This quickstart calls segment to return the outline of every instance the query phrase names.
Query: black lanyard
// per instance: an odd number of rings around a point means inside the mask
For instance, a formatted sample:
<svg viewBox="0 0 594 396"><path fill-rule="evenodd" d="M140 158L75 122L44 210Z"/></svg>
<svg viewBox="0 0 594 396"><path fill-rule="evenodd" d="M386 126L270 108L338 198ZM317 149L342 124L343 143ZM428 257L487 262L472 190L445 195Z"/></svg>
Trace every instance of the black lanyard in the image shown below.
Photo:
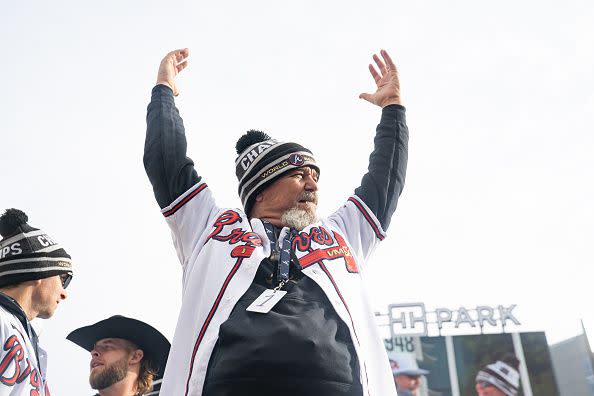
<svg viewBox="0 0 594 396"><path fill-rule="evenodd" d="M286 234L279 246L279 242L274 226L270 223L263 221L265 230L270 241L271 251L270 259L273 263L278 262L277 271L277 276L276 276L278 284L277 288L280 290L289 279L291 257L292 241L297 232L295 229L291 228Z"/></svg>

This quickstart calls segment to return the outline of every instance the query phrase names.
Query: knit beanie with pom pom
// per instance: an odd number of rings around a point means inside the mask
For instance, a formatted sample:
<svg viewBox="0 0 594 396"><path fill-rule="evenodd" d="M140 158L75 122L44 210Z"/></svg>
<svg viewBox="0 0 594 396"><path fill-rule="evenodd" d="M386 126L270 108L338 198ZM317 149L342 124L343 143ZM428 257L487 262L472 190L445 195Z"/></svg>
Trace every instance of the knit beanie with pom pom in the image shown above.
<svg viewBox="0 0 594 396"><path fill-rule="evenodd" d="M68 274L62 279L63 287L67 286L72 276L71 258L64 249L44 232L29 225L27 214L17 209L8 209L0 217L0 234L2 238L0 242L0 287L16 284L27 281L41 279L57 275Z"/></svg>
<svg viewBox="0 0 594 396"><path fill-rule="evenodd" d="M311 151L297 143L289 142L280 142L273 139L265 133L257 130L250 130L237 141L236 148L238 156L235 163L236 167L236 173L239 183L238 191L245 213L249 216L257 194L262 191L283 174L288 171L306 166L311 167L317 171L318 176L320 171Z"/></svg>

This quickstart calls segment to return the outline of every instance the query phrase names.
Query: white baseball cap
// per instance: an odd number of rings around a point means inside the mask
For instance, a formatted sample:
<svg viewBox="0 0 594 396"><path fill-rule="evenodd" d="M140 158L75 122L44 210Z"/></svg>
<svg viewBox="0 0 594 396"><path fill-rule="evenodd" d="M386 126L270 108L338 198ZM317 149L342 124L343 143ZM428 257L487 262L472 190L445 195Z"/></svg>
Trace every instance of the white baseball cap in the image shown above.
<svg viewBox="0 0 594 396"><path fill-rule="evenodd" d="M430 374L428 370L420 369L417 362L416 357L414 353L393 353L389 355L390 364L394 375L409 375L414 376Z"/></svg>

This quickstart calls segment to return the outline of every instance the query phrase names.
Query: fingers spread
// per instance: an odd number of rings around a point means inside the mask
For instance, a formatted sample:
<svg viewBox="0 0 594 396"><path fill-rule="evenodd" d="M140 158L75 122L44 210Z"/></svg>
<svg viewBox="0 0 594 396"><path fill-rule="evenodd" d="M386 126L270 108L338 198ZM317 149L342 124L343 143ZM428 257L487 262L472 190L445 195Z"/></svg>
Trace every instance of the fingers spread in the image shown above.
<svg viewBox="0 0 594 396"><path fill-rule="evenodd" d="M380 52L387 66L388 70L396 70L396 67L394 63L389 55L386 50L381 50Z"/></svg>
<svg viewBox="0 0 594 396"><path fill-rule="evenodd" d="M383 76L387 72L385 64L382 61L375 53L373 56L373 58L374 60L382 74Z"/></svg>
<svg viewBox="0 0 594 396"><path fill-rule="evenodd" d="M378 72L377 72L372 64L369 64L369 70L376 83L381 79L381 77Z"/></svg>

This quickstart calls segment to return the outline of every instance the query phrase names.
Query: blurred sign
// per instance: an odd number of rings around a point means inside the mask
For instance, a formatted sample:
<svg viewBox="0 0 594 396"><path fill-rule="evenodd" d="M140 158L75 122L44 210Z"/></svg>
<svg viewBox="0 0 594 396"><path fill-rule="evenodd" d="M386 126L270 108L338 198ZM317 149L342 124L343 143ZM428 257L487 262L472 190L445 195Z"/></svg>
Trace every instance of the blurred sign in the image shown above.
<svg viewBox="0 0 594 396"><path fill-rule="evenodd" d="M491 307L482 305L474 308L459 307L458 309L438 308L433 311L427 311L423 303L410 303L408 304L392 304L388 306L388 319L392 338L397 335L412 335L425 336L436 332L441 335L443 330L456 329L479 330L482 334L485 327L490 327L495 330L500 329L503 333L507 324L511 323L515 325L521 324L512 312L517 305Z"/></svg>

